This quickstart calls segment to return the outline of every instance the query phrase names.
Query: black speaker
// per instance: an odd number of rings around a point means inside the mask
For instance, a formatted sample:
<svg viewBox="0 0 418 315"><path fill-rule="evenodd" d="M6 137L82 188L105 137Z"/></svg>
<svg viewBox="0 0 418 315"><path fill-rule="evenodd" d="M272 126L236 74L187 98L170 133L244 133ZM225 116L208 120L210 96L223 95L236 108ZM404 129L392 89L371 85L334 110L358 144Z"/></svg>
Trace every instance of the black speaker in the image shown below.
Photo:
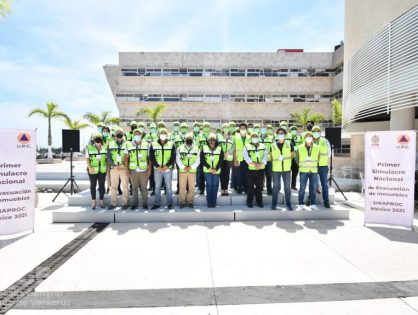
<svg viewBox="0 0 418 315"><path fill-rule="evenodd" d="M334 148L339 149L341 148L341 127L329 127L325 128L325 137L330 143Z"/></svg>
<svg viewBox="0 0 418 315"><path fill-rule="evenodd" d="M62 132L62 151L63 153L67 153L71 151L76 152L80 152L80 131L78 130L69 130L63 129Z"/></svg>

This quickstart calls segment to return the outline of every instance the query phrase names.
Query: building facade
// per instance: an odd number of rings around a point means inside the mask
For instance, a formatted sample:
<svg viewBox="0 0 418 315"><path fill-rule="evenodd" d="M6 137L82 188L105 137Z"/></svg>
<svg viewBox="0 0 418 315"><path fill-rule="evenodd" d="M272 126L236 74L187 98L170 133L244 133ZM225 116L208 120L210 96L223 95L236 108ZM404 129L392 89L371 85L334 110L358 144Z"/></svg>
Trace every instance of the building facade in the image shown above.
<svg viewBox="0 0 418 315"><path fill-rule="evenodd" d="M164 102L167 106L162 119L166 121L209 121L215 123L221 123L231 120L253 122L277 122L281 120L291 121L291 113L298 112L307 107L314 112L323 113L329 122L331 118L331 108L330 101L334 98L342 99L344 46L332 52L304 52L300 50L279 50L275 52L126 52L119 53L119 65L105 65L104 70L122 120L127 121L134 119L146 120L144 116L135 115L140 108L152 106L159 102Z"/></svg>
<svg viewBox="0 0 418 315"><path fill-rule="evenodd" d="M347 131L416 129L418 81L418 0L346 0L345 2L344 83L343 123Z"/></svg>

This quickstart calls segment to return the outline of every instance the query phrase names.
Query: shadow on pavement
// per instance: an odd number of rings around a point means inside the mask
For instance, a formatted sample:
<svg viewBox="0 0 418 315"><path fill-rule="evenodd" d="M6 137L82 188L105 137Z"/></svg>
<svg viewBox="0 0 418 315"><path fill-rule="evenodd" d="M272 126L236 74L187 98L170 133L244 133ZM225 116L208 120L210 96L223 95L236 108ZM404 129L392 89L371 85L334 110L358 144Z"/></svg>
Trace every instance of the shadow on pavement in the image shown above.
<svg viewBox="0 0 418 315"><path fill-rule="evenodd" d="M375 232L391 241L407 243L416 244L418 244L418 235L415 231L398 229L394 228L376 227L365 227Z"/></svg>

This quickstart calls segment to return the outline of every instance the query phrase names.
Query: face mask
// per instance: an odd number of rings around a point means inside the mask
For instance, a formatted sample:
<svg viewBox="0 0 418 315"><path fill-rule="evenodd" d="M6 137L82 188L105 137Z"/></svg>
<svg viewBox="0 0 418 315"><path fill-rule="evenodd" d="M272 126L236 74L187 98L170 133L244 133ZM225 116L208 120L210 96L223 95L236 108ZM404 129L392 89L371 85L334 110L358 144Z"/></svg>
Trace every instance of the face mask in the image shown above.
<svg viewBox="0 0 418 315"><path fill-rule="evenodd" d="M142 137L143 136L137 135L134 136L134 141L139 142L141 141Z"/></svg>
<svg viewBox="0 0 418 315"><path fill-rule="evenodd" d="M253 132L253 128L248 128L248 132L251 133Z"/></svg>
<svg viewBox="0 0 418 315"><path fill-rule="evenodd" d="M291 131L292 135L295 135L293 136L297 135L297 130L293 130Z"/></svg>
<svg viewBox="0 0 418 315"><path fill-rule="evenodd" d="M103 131L102 136L105 138L109 137L109 133L108 132L104 132Z"/></svg>
<svg viewBox="0 0 418 315"><path fill-rule="evenodd" d="M143 127L140 127L139 130L143 133L145 130Z"/></svg>
<svg viewBox="0 0 418 315"><path fill-rule="evenodd" d="M192 129L196 132L199 132L200 131L200 127L195 127Z"/></svg>
<svg viewBox="0 0 418 315"><path fill-rule="evenodd" d="M268 130L267 128L267 131L270 135L273 131L273 130L269 128Z"/></svg>
<svg viewBox="0 0 418 315"><path fill-rule="evenodd" d="M241 129L240 131L241 135L245 136L247 131L245 129Z"/></svg>
<svg viewBox="0 0 418 315"><path fill-rule="evenodd" d="M191 139L186 139L186 143L189 147L190 146L193 144L193 140Z"/></svg>
<svg viewBox="0 0 418 315"><path fill-rule="evenodd" d="M179 127L178 126L174 126L173 129L174 132L178 132L179 131Z"/></svg>
<svg viewBox="0 0 418 315"><path fill-rule="evenodd" d="M103 128L101 127L97 127L98 132L101 133Z"/></svg>
<svg viewBox="0 0 418 315"><path fill-rule="evenodd" d="M258 128L254 128L253 131L258 134L260 131L260 129Z"/></svg>
<svg viewBox="0 0 418 315"><path fill-rule="evenodd" d="M98 137L94 139L95 143L102 143L102 138Z"/></svg>
<svg viewBox="0 0 418 315"><path fill-rule="evenodd" d="M314 125L309 125L311 124L307 125L307 130L310 131L312 130L313 126Z"/></svg>
<svg viewBox="0 0 418 315"><path fill-rule="evenodd" d="M161 140L164 141L167 139L167 135L165 134L161 134L160 137Z"/></svg>
<svg viewBox="0 0 418 315"><path fill-rule="evenodd" d="M312 137L307 137L306 139L305 137L305 142L309 144L310 143L312 143L313 139Z"/></svg>
<svg viewBox="0 0 418 315"><path fill-rule="evenodd" d="M150 130L150 134L151 133L155 134L156 133L156 129L155 128L151 128Z"/></svg>
<svg viewBox="0 0 418 315"><path fill-rule="evenodd" d="M116 133L116 138L118 139L122 139L123 138L123 134L122 133L118 133L117 135Z"/></svg>
<svg viewBox="0 0 418 315"><path fill-rule="evenodd" d="M267 129L265 128L261 128L261 134L266 134L267 133Z"/></svg>
<svg viewBox="0 0 418 315"><path fill-rule="evenodd" d="M235 127L231 127L230 126L229 131L231 134L235 133L236 128Z"/></svg>
<svg viewBox="0 0 418 315"><path fill-rule="evenodd" d="M224 134L228 134L229 133L229 129L225 128L226 129L223 129Z"/></svg>
<svg viewBox="0 0 418 315"><path fill-rule="evenodd" d="M259 140L258 138L252 138L252 143L256 144L260 141Z"/></svg>
<svg viewBox="0 0 418 315"><path fill-rule="evenodd" d="M314 132L313 134L314 138L319 138L321 134L320 132Z"/></svg>
<svg viewBox="0 0 418 315"><path fill-rule="evenodd" d="M278 134L278 140L283 141L285 139L285 135L283 134Z"/></svg>
<svg viewBox="0 0 418 315"><path fill-rule="evenodd" d="M203 129L205 133L209 133L210 132L210 128L206 127Z"/></svg>
<svg viewBox="0 0 418 315"><path fill-rule="evenodd" d="M188 130L184 128L182 130L181 128L181 133L184 134L186 134Z"/></svg>

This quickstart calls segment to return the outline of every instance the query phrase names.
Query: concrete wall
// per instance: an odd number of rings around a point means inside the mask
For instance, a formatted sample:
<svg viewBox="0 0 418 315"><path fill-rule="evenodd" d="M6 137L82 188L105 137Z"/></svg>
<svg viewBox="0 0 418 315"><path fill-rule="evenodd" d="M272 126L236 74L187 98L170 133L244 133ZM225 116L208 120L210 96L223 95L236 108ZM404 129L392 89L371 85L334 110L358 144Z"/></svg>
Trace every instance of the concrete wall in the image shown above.
<svg viewBox="0 0 418 315"><path fill-rule="evenodd" d="M274 67L317 68L332 68L332 52L291 53L281 52L199 52L119 52L119 65L124 66L146 67L150 68L155 67L160 67L171 68L169 67L198 68L261 68L265 67L270 68Z"/></svg>

